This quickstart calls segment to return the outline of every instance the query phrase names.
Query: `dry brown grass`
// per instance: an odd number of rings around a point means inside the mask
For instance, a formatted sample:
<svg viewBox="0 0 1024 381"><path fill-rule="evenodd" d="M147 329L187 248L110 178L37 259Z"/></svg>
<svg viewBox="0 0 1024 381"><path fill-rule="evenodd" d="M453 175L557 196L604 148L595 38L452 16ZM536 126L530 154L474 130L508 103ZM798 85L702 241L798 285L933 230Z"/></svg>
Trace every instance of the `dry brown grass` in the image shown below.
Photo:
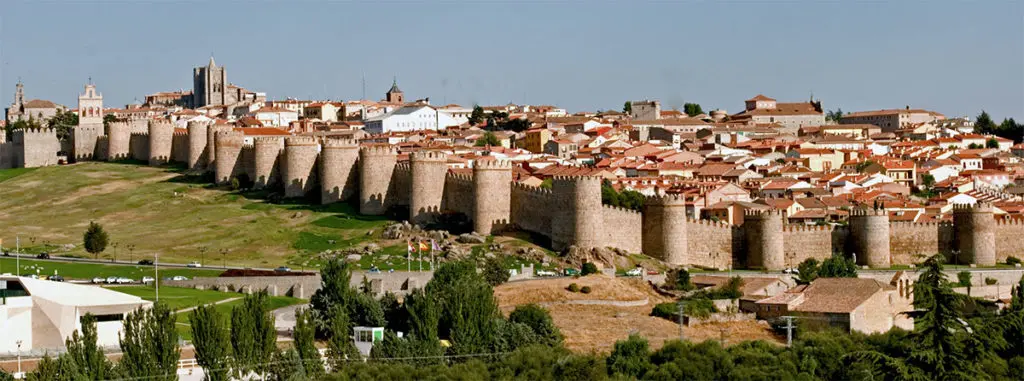
<svg viewBox="0 0 1024 381"><path fill-rule="evenodd" d="M655 304L671 300L659 295L638 279L614 278L602 275L593 275L576 279L569 278L543 279L502 284L495 289L495 295L503 311L509 313L516 305L532 303L545 304L555 322L564 334L566 347L577 352L610 352L616 341L625 339L632 333L636 333L648 339L652 348L660 348L665 341L679 338L679 324L649 315ZM684 328L684 335L688 340L701 341L710 339L719 340L724 336L727 345L749 340L762 340L779 343L779 339L774 336L767 325L755 322L732 322L728 323L712 323ZM622 307L594 305L559 304L566 301L583 300L629 301L645 299L650 300L647 305L636 307ZM564 288L574 282L581 286L588 285L594 290L591 294L571 293Z"/></svg>

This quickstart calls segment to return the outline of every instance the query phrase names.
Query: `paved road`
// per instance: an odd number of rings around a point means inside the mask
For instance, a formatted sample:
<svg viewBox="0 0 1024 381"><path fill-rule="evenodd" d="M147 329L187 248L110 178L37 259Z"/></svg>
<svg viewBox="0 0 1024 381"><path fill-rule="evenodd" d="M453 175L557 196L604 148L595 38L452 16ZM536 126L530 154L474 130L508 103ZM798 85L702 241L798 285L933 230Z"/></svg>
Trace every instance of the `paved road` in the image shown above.
<svg viewBox="0 0 1024 381"><path fill-rule="evenodd" d="M309 304L298 304L277 309L272 311L275 318L275 327L278 332L287 332L293 330L296 322L295 315L296 310L300 308L308 308Z"/></svg>
<svg viewBox="0 0 1024 381"><path fill-rule="evenodd" d="M8 257L13 258L17 258L40 261L66 262L69 263L88 263L110 265L139 266L137 262L123 260L111 261L113 260L95 259L79 258L52 256L50 259L38 259L35 255L10 253ZM264 270L271 271L275 269L271 268L243 267L236 266L205 266L197 269L243 269ZM160 268L189 268L188 264L159 262Z"/></svg>

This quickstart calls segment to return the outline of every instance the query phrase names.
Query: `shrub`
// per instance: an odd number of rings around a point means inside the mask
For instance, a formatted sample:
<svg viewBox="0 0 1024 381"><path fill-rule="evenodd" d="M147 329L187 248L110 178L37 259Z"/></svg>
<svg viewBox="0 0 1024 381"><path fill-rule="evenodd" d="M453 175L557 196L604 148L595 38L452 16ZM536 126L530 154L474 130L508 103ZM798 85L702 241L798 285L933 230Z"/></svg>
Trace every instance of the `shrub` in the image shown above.
<svg viewBox="0 0 1024 381"><path fill-rule="evenodd" d="M985 280L985 284L988 285L996 285L998 282L998 280L994 278L988 277L986 277Z"/></svg>
<svg viewBox="0 0 1024 381"><path fill-rule="evenodd" d="M676 290L687 291L694 289L694 286L691 281L689 272L685 269L681 268L679 269L671 270L666 274L665 287Z"/></svg>
<svg viewBox="0 0 1024 381"><path fill-rule="evenodd" d="M594 263L587 262L582 265L581 271L581 275L584 276L598 273L598 269Z"/></svg>
<svg viewBox="0 0 1024 381"><path fill-rule="evenodd" d="M678 308L677 303L673 302L668 302L666 303L660 303L655 306L650 315L656 317L660 317L669 320L673 321L677 321L678 317Z"/></svg>
<svg viewBox="0 0 1024 381"><path fill-rule="evenodd" d="M1017 258L1013 256L1009 256L1006 260L1006 264L1013 266L1022 263L1021 259Z"/></svg>
<svg viewBox="0 0 1024 381"><path fill-rule="evenodd" d="M580 291L580 287L576 283L572 283L568 286L567 290L571 292L578 292Z"/></svg>
<svg viewBox="0 0 1024 381"><path fill-rule="evenodd" d="M586 294L590 294L592 290L591 291L591 287L587 286L583 286L580 290L581 293Z"/></svg>

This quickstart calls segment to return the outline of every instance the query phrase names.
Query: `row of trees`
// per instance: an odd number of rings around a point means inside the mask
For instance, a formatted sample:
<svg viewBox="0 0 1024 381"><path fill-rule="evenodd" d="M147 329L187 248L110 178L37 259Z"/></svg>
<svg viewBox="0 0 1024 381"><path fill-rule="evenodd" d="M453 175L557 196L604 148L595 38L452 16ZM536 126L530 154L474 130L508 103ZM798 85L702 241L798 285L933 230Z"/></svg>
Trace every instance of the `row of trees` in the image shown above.
<svg viewBox="0 0 1024 381"><path fill-rule="evenodd" d="M683 104L683 112L688 115L686 116L693 117L704 113L700 105L696 103L688 103ZM628 101L624 103L622 111L623 113L628 114L632 113L632 102Z"/></svg>
<svg viewBox="0 0 1024 381"><path fill-rule="evenodd" d="M617 191L608 180L602 182L601 190L602 200L602 204L625 208L637 211L642 211L646 201L646 197L642 194L636 191L630 190Z"/></svg>
<svg viewBox="0 0 1024 381"><path fill-rule="evenodd" d="M1012 140L1016 143L1021 143L1024 139L1024 124L1018 123L1012 118L1005 118L998 126L987 112L983 111L976 117L975 128L975 132L983 134L990 134Z"/></svg>

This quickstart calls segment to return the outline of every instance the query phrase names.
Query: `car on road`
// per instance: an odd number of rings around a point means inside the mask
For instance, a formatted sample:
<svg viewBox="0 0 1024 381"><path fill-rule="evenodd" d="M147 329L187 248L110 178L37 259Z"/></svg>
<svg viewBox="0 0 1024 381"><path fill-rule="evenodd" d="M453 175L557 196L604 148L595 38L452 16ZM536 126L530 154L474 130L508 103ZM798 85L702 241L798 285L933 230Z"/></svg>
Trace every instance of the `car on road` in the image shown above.
<svg viewBox="0 0 1024 381"><path fill-rule="evenodd" d="M540 270L536 272L536 275L542 277L553 277L558 275L556 272L544 270Z"/></svg>
<svg viewBox="0 0 1024 381"><path fill-rule="evenodd" d="M96 284L100 284L105 283L105 278L101 277L96 277L92 278L92 283Z"/></svg>
<svg viewBox="0 0 1024 381"><path fill-rule="evenodd" d="M21 276L24 277L25 277L33 279L39 279L39 277L37 274L33 274L29 273L30 274L25 274Z"/></svg>
<svg viewBox="0 0 1024 381"><path fill-rule="evenodd" d="M289 267L285 266L280 266L273 271L278 272L290 272L291 270Z"/></svg>
<svg viewBox="0 0 1024 381"><path fill-rule="evenodd" d="M50 259L50 255L46 252L44 252L39 254L35 257L38 259Z"/></svg>
<svg viewBox="0 0 1024 381"><path fill-rule="evenodd" d="M119 284L129 284L134 283L134 280L133 280L129 278L122 277L118 277L116 280L116 283Z"/></svg>
<svg viewBox="0 0 1024 381"><path fill-rule="evenodd" d="M564 269L563 273L567 276L575 276L580 274L579 270L578 269L570 268L566 268L568 269Z"/></svg>
<svg viewBox="0 0 1024 381"><path fill-rule="evenodd" d="M112 276L111 277L107 277L105 281L108 284L113 284L117 282L118 277Z"/></svg>
<svg viewBox="0 0 1024 381"><path fill-rule="evenodd" d="M138 261L138 265L144 265L151 266L155 263L151 260L149 259L145 259Z"/></svg>
<svg viewBox="0 0 1024 381"><path fill-rule="evenodd" d="M636 277L641 276L643 272L643 268L637 267L632 269L625 272L625 276Z"/></svg>
<svg viewBox="0 0 1024 381"><path fill-rule="evenodd" d="M60 282L64 282L65 280L63 276L59 275L53 275L48 277L48 280L53 281Z"/></svg>
<svg viewBox="0 0 1024 381"><path fill-rule="evenodd" d="M187 267L192 268L199 268L203 266L198 262L194 261L193 261L188 264Z"/></svg>
<svg viewBox="0 0 1024 381"><path fill-rule="evenodd" d="M176 281L183 281L188 280L190 279L184 276L178 275L170 278L168 279Z"/></svg>
<svg viewBox="0 0 1024 381"><path fill-rule="evenodd" d="M143 276L141 280L142 283L147 284L151 283L155 281L155 278L146 276Z"/></svg>

